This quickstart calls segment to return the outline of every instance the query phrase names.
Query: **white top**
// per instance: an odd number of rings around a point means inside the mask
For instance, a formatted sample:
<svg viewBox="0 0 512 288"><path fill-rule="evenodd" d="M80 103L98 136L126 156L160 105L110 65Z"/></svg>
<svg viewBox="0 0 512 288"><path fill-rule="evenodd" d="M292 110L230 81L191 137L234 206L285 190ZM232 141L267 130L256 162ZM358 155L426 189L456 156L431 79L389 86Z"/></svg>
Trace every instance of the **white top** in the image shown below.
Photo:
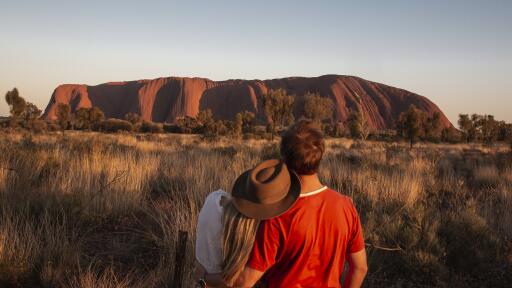
<svg viewBox="0 0 512 288"><path fill-rule="evenodd" d="M230 194L222 190L217 190L208 195L200 212L198 218L198 223L197 227L195 251L197 261L204 267L209 274L220 273L222 272L222 232L223 228L222 221L223 213L224 209L221 205L221 198L224 197L230 198Z"/></svg>

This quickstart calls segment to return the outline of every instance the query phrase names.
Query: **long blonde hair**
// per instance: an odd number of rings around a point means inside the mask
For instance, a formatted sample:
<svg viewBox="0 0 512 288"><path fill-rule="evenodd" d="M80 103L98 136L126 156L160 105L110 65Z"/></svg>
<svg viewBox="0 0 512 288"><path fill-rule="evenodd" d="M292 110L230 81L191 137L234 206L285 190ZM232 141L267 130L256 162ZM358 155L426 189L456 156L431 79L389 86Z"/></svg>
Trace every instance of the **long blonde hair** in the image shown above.
<svg viewBox="0 0 512 288"><path fill-rule="evenodd" d="M223 222L224 226L223 231L223 262L222 277L228 286L232 286L240 273L245 266L251 253L258 228L260 220L252 219L241 214L234 206L230 200L224 208Z"/></svg>

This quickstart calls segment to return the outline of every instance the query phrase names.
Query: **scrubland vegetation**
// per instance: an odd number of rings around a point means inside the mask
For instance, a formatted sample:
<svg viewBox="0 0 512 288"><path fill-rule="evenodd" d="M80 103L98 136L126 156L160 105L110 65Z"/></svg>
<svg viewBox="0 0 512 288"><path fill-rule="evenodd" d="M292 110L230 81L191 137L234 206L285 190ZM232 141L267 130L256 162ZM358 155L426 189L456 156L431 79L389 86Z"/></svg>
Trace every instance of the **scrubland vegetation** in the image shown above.
<svg viewBox="0 0 512 288"><path fill-rule="evenodd" d="M36 133L72 130L111 133L123 132L128 133L153 133L198 134L205 138L213 139L222 136L238 139L273 139L278 132L295 121L295 115L315 121L322 129L325 135L336 138L347 137L364 141L368 139L387 142L407 140L411 147L417 142L446 143L461 143L478 142L488 144L499 142L512 144L512 123L495 120L494 115L460 114L458 122L459 130L452 127L444 127L441 122L441 113L435 112L431 115L412 105L397 118L392 129L380 131L371 129L364 108L362 99L358 96L345 122L335 122L333 101L328 97L309 92L304 95L288 95L284 89L270 90L262 96L262 116L249 111L242 111L236 114L233 120L215 119L211 109L202 110L194 117L188 116L178 117L171 123L156 123L143 119L138 113L130 112L124 115L124 119L107 118L99 107L83 107L72 110L69 104L59 103L55 112L56 120L44 119L41 115L42 111L21 96L16 88L6 93L5 99L10 108L10 117L0 118L0 128L16 129Z"/></svg>
<svg viewBox="0 0 512 288"><path fill-rule="evenodd" d="M193 247L197 214L207 194L219 188L229 190L236 176L264 158L278 157L277 142L223 138L207 141L197 135L151 134L108 134L70 131L31 135L26 132L0 132L0 257L0 287L173 287L178 231L186 231L189 236L183 264L185 287L192 287ZM347 139L329 139L327 152L320 173L325 184L353 198L362 218L370 266L366 287L507 287L512 281L512 155L507 145L459 144L418 144L411 150L406 143L361 142Z"/></svg>
<svg viewBox="0 0 512 288"><path fill-rule="evenodd" d="M293 98L281 90L272 90L263 97L263 109L268 122L263 124L253 112L239 112L233 121L214 119L211 110L203 110L195 117L182 117L171 123L155 123L143 120L137 113L127 113L123 119L106 119L102 111L96 107L71 110L69 105L59 104L56 121L41 119L41 110L24 100L14 88L5 97L11 112L10 118L0 118L0 273L0 287L174 287L176 267L183 268L184 287L192 287L193 247L197 214L207 194L219 188L229 191L236 176L263 159L279 157L277 140L271 141L283 127L293 122L293 110L301 106L302 115L317 122L328 137L328 148L319 174L327 185L352 198L360 212L366 239L370 270L365 285L369 287L506 287L512 280L512 126L489 115L459 115L459 129L440 127L440 115L427 115L413 106L399 116L395 131L370 131L360 100L345 123L332 123L332 101L315 93ZM177 251L178 231L185 231L189 237L185 251Z"/></svg>

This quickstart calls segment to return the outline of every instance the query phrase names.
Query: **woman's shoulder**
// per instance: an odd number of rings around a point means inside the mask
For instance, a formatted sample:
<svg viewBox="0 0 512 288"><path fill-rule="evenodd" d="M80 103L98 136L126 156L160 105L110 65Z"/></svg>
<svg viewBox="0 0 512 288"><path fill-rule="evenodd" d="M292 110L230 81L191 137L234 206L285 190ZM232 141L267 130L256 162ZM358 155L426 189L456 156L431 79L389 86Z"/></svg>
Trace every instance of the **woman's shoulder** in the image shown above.
<svg viewBox="0 0 512 288"><path fill-rule="evenodd" d="M210 193L206 198L205 203L211 201L216 202L220 200L221 198L225 198L230 199L231 195L225 191L221 189L215 191Z"/></svg>
<svg viewBox="0 0 512 288"><path fill-rule="evenodd" d="M211 206L215 207L221 211L222 211L223 208L231 198L231 195L225 191L221 189L215 191L210 193L207 197L205 201L204 206Z"/></svg>

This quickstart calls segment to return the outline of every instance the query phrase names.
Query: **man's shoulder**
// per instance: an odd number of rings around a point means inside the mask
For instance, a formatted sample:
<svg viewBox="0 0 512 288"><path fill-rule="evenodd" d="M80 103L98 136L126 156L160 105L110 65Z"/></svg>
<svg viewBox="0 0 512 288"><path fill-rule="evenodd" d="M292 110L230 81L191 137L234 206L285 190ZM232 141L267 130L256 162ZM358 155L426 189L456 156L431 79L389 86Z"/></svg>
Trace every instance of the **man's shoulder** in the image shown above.
<svg viewBox="0 0 512 288"><path fill-rule="evenodd" d="M283 215L283 218L285 218L291 214L295 214L300 211L309 210L313 207L318 207L321 205L329 210L333 209L340 210L352 210L354 205L351 198L333 189L327 187L326 189L319 193L312 195L299 198L296 204Z"/></svg>
<svg viewBox="0 0 512 288"><path fill-rule="evenodd" d="M329 188L328 187L324 193L325 193L324 196L329 199L335 201L341 201L345 203L349 203L351 204L353 203L352 198L337 191L333 189Z"/></svg>

